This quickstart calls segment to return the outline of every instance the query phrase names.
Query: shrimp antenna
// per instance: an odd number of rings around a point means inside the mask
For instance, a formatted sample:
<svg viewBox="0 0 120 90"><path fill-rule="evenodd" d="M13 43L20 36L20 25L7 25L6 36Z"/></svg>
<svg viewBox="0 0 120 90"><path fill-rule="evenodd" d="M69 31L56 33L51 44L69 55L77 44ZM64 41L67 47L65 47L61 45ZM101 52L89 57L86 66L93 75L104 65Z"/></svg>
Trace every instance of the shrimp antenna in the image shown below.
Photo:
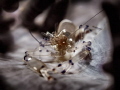
<svg viewBox="0 0 120 90"><path fill-rule="evenodd" d="M99 14L104 10L101 10L101 11L97 13L97 14L92 17L87 21L82 25L85 25L87 23Z"/></svg>
<svg viewBox="0 0 120 90"><path fill-rule="evenodd" d="M102 10L100 11L92 17L82 25L79 27L81 27L87 23L99 14L104 10ZM76 29L78 30L74 30L76 31L71 34L72 35L77 31L80 29Z"/></svg>
<svg viewBox="0 0 120 90"><path fill-rule="evenodd" d="M35 37L29 29L29 31L30 33L33 38L41 45L41 43L38 39L37 41L37 37L36 39Z"/></svg>

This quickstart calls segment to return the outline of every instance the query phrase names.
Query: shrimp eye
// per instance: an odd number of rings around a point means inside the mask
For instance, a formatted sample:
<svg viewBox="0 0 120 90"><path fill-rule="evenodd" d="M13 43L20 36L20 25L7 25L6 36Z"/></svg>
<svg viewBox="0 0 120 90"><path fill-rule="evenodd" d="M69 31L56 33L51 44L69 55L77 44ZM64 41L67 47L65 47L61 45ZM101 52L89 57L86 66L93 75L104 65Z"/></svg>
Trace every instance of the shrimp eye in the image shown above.
<svg viewBox="0 0 120 90"><path fill-rule="evenodd" d="M93 29L89 29L90 33L92 30Z"/></svg>
<svg viewBox="0 0 120 90"><path fill-rule="evenodd" d="M25 55L27 52L26 50Z"/></svg>
<svg viewBox="0 0 120 90"><path fill-rule="evenodd" d="M89 25L85 25L87 26L83 29L85 30L88 29Z"/></svg>
<svg viewBox="0 0 120 90"><path fill-rule="evenodd" d="M33 58L27 55L25 55L24 58L25 61L28 61L32 59Z"/></svg>
<svg viewBox="0 0 120 90"><path fill-rule="evenodd" d="M82 42L85 43L85 41Z"/></svg>
<svg viewBox="0 0 120 90"><path fill-rule="evenodd" d="M89 51L92 49L89 47L85 48Z"/></svg>
<svg viewBox="0 0 120 90"><path fill-rule="evenodd" d="M83 25L80 25L79 28L80 29Z"/></svg>

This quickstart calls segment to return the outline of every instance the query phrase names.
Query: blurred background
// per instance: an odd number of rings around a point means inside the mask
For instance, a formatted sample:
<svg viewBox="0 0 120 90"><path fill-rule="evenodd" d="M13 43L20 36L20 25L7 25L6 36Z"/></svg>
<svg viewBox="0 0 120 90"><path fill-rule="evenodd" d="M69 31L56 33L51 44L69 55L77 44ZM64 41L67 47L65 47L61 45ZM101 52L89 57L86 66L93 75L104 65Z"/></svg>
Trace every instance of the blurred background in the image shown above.
<svg viewBox="0 0 120 90"><path fill-rule="evenodd" d="M0 0L0 90L56 90L116 90L120 90L119 85L119 64L120 36L120 22L119 18L120 10L120 2L117 0ZM68 19L72 21L76 26L78 26L84 23L96 14L103 9L101 13L87 23L90 27L97 26L104 29L101 35L98 36L95 40L96 42L92 45L96 48L93 52L93 61L87 70L81 74L77 74L65 76L54 76L58 78L58 81L49 83L45 81L40 77L24 66L22 60L25 51L34 49L38 45L36 41L30 36L29 30L42 39L41 32L47 31L51 32L55 31L55 27L58 23L64 19Z"/></svg>

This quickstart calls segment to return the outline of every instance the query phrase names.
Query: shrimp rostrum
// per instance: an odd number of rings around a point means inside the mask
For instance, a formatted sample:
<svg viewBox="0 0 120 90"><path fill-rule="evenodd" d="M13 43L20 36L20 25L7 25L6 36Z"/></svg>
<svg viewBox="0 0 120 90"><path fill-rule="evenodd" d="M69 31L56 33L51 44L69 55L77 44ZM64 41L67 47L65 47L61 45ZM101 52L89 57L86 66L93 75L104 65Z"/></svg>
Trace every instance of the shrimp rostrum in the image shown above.
<svg viewBox="0 0 120 90"><path fill-rule="evenodd" d="M39 47L32 51L26 51L25 53L24 60L28 67L32 70L40 74L40 76L42 76L47 80L54 80L54 79L50 74L50 73L63 74L67 74L71 71L69 70L72 69L76 63L77 62L81 61L85 61L89 62L92 57L91 56L91 47L92 41L84 41L84 39L89 32L90 34L92 30L90 29L88 25L81 25L78 27L76 27L70 20L64 19L66 20L61 21L59 25L57 30L55 32L51 33L47 32L42 34L46 37L41 41L37 40L32 34L31 32L30 32L34 39L38 41L39 45ZM79 59L74 58L76 57L79 57ZM47 60L49 61L46 61Z"/></svg>

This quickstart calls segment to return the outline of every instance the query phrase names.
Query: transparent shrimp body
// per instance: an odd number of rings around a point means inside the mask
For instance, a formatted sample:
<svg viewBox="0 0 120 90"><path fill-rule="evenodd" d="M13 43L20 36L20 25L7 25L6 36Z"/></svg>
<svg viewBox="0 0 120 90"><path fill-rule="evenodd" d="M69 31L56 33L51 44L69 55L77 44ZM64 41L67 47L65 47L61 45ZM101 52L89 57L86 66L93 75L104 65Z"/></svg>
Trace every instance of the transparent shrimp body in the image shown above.
<svg viewBox="0 0 120 90"><path fill-rule="evenodd" d="M40 73L40 70L45 67L47 66L42 62L42 61L37 59L37 58L27 55L25 55L24 58L25 62L31 69L36 71L36 72Z"/></svg>
<svg viewBox="0 0 120 90"><path fill-rule="evenodd" d="M68 59L65 59L66 53L68 53L72 52L73 49L75 45L75 41L74 36L71 34L74 30L75 32L76 27L73 23L72 25L72 22L68 20L63 20L60 24L57 31L52 35L54 36L50 38L50 43L52 48L53 46L54 50L56 50L58 55L56 56L60 56L59 57L58 61L65 61Z"/></svg>
<svg viewBox="0 0 120 90"><path fill-rule="evenodd" d="M44 34L49 37L45 44L39 42L40 46L36 49L33 51L28 51L25 53L24 60L29 67L33 70L40 74L41 75L47 80L53 80L53 79L49 74L49 72L54 72L52 73L58 72L56 73L64 74L68 72L69 72L70 68L72 68L74 66L75 62L84 61L88 59L88 56L90 60L91 58L91 41L83 41L84 38L87 33L91 32L91 30L87 25L83 28L81 25L79 28L74 25L70 20L65 20L61 21L58 27L57 31L53 32L55 33L50 33L48 32ZM49 59L47 62L40 58L48 56L48 58L52 58L49 62ZM52 66L54 67L48 67L48 64L56 64ZM46 52L47 53L43 52L42 51L43 48ZM76 57L79 57L79 59L76 59ZM76 44L77 43L79 44ZM62 67L64 68L61 68Z"/></svg>
<svg viewBox="0 0 120 90"><path fill-rule="evenodd" d="M54 80L54 78L49 75L48 72L52 70L48 68L45 63L41 61L42 60L35 58L33 55L32 57L33 53L32 55L30 50L30 52L25 52L26 55L24 57L24 61L25 63L28 67L29 68L37 73L39 73L39 75L43 77L47 80Z"/></svg>

